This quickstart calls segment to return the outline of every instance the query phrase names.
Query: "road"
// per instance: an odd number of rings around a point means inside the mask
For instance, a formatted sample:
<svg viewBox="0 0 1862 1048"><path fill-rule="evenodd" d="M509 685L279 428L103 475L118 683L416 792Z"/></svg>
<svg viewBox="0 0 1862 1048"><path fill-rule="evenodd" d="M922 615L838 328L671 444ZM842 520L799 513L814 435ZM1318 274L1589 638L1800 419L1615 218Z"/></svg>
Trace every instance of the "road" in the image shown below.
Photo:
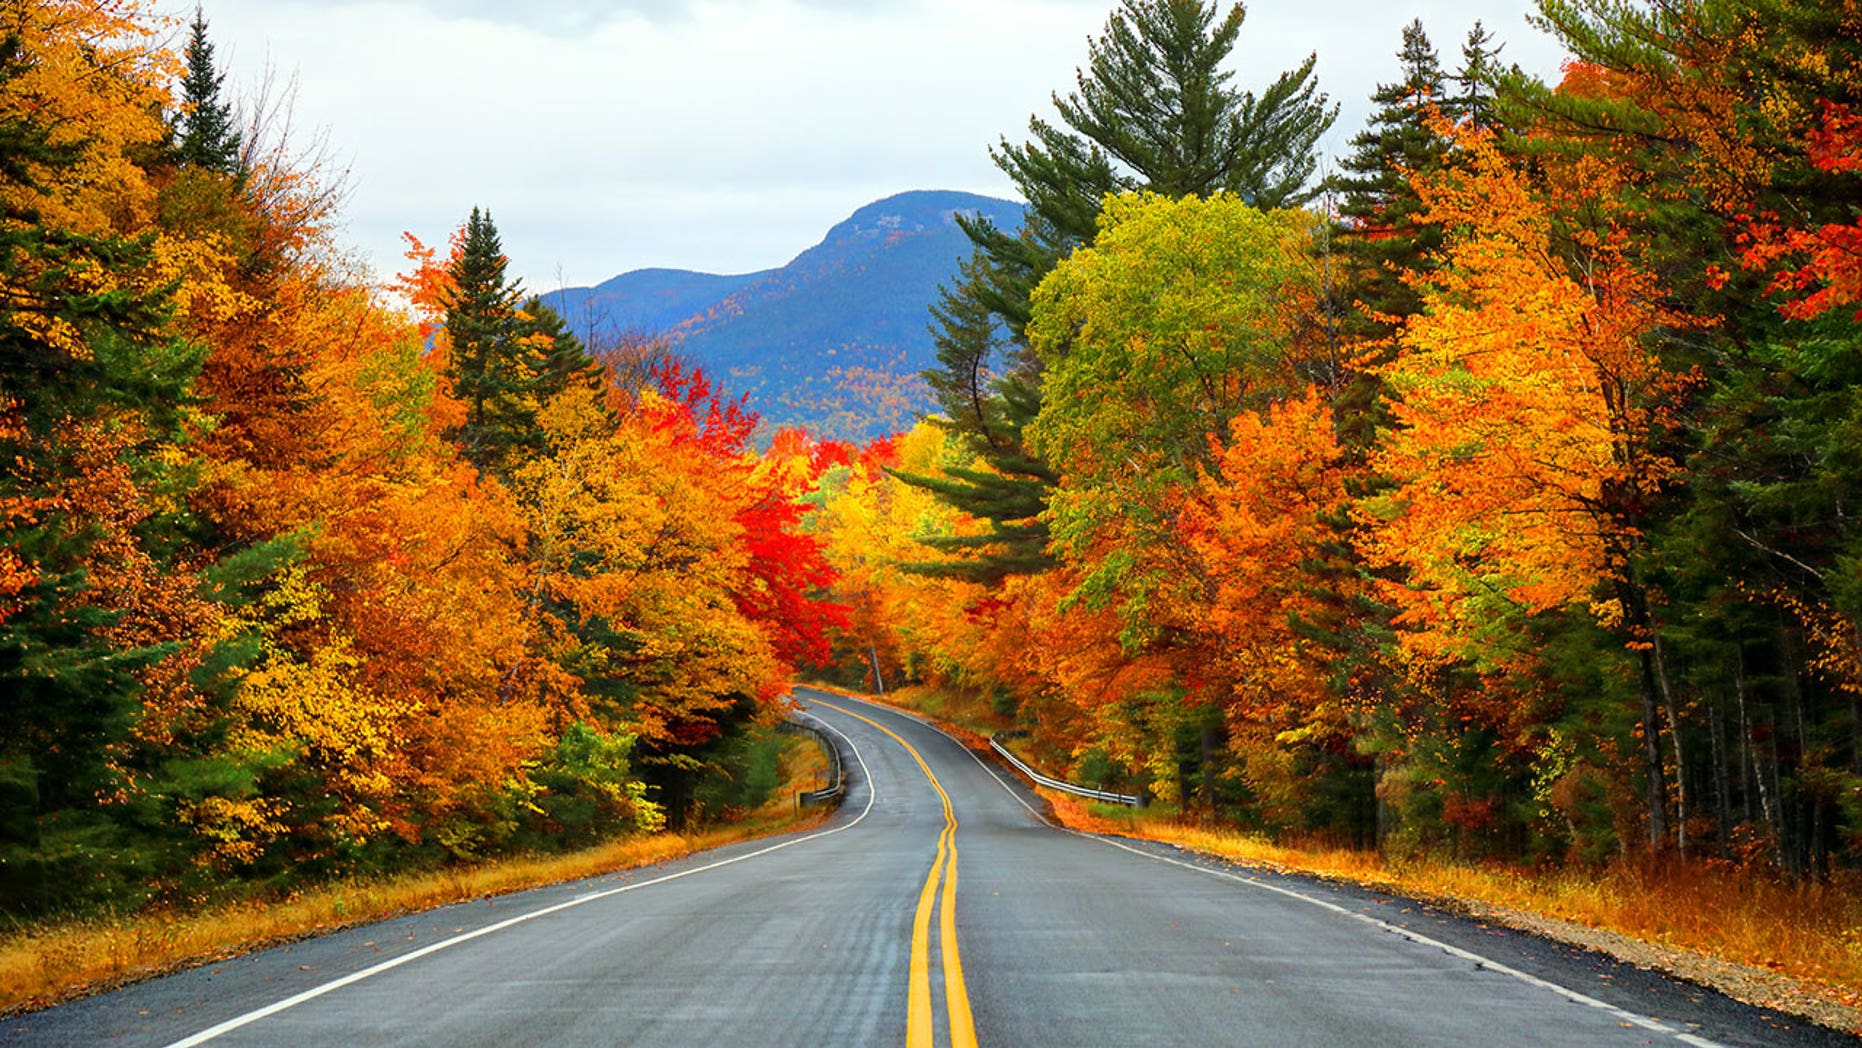
<svg viewBox="0 0 1862 1048"><path fill-rule="evenodd" d="M1715 994L1383 895L1197 860L1168 848L1073 834L1045 825L1028 790L914 718L838 696L800 691L809 714L848 743L852 778L844 807L820 830L724 848L658 867L432 911L195 969L0 1024L0 1045L899 1045L917 1046L1354 1045L1852 1045L1860 1042L1737 1004Z"/></svg>

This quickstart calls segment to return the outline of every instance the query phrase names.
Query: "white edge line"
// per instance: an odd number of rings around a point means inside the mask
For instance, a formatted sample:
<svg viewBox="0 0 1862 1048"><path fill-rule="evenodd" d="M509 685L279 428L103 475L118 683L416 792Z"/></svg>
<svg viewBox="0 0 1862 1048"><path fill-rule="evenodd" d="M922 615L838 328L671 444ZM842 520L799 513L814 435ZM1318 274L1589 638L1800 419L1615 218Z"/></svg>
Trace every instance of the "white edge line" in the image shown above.
<svg viewBox="0 0 1862 1048"><path fill-rule="evenodd" d="M858 816L844 825L773 845L753 852L645 881L580 896L570 900L517 916L426 946L225 1021L171 1044L166 1048L193 1048L236 1030L314 999L437 952L510 927L591 902L731 865L851 829L865 819L873 808L876 792L868 769L857 747L845 733L816 718L818 722L846 742L863 772L869 789L866 804Z"/></svg>
<svg viewBox="0 0 1862 1048"><path fill-rule="evenodd" d="M1693 1048L1725 1048L1717 1042L1682 1031L1657 1020L1641 1016L1616 1006L1469 951L1336 904L1303 893L1232 873L1151 853L1113 838L1079 831L1055 824L1031 805L992 767L961 742L958 747L969 756L1014 799L1039 820L1065 833L1125 851L1152 860L1288 897L1370 925L1377 929L1420 944L1437 948L1451 955L1586 1006L1602 1010L1618 1019L1655 1032L1668 1035ZM958 741L930 722L920 721L954 742Z"/></svg>

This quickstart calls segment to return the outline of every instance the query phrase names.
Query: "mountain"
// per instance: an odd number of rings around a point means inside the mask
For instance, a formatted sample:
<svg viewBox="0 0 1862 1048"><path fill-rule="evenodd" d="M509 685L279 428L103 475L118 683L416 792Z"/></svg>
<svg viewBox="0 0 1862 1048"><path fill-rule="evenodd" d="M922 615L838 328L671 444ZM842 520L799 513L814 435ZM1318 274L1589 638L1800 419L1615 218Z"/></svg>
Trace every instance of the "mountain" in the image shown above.
<svg viewBox="0 0 1862 1048"><path fill-rule="evenodd" d="M928 310L970 252L970 243L954 220L957 214L980 214L1009 230L1021 224L1021 204L961 192L913 191L869 204L829 230L822 241L779 269L734 276L661 269L634 270L591 288L571 288L543 296L579 330L593 329L597 335L664 334L675 340L680 354L721 379L732 394L749 393L751 406L773 425L806 425L825 436L863 439L900 428L931 402L918 373L936 363Z"/></svg>

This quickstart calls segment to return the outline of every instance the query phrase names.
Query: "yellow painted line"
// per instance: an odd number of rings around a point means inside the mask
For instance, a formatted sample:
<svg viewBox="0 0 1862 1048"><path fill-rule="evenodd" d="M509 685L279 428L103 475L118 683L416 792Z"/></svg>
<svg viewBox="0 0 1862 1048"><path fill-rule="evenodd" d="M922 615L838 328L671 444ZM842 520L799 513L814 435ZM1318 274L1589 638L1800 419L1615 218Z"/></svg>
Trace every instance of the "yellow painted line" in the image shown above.
<svg viewBox="0 0 1862 1048"><path fill-rule="evenodd" d="M937 856L921 891L914 919L909 974L907 1048L932 1048L934 1041L934 1028L929 971L929 928L935 899L939 871L944 861L946 849L945 836L947 830L939 835Z"/></svg>
<svg viewBox="0 0 1862 1048"><path fill-rule="evenodd" d="M957 880L957 856L954 838L955 822L953 818L949 830L953 835L944 886L941 919L942 951L948 1019L952 1048L977 1048L973 1019L958 950L955 922L955 900Z"/></svg>
<svg viewBox="0 0 1862 1048"><path fill-rule="evenodd" d="M947 1018L951 1048L977 1048L973 1017L963 975L955 923L955 898L958 855L954 834L958 826L949 796L917 750L899 734L874 720L846 708L817 699L808 701L832 709L872 726L898 742L916 762L941 800L945 825L938 839L936 856L921 892L914 920L908 996L907 1048L933 1048L934 1036L929 971L929 928L941 878L940 949L944 976Z"/></svg>

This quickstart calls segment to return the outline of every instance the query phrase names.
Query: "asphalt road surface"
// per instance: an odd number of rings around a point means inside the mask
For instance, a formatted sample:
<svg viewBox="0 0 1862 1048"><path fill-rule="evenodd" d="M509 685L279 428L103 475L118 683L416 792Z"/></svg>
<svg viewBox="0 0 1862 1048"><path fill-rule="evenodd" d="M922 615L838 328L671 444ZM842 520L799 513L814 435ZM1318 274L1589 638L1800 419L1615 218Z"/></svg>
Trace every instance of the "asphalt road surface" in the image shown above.
<svg viewBox="0 0 1862 1048"><path fill-rule="evenodd" d="M1135 1046L1140 1045L1854 1045L1861 1042L1577 951L1445 915L1400 898L1197 860L1173 849L1073 834L1046 826L1023 786L916 719L837 696L801 691L807 711L848 746L851 787L841 811L821 830L729 847L653 868L428 912L196 969L0 1023L0 1045L671 1045Z"/></svg>

